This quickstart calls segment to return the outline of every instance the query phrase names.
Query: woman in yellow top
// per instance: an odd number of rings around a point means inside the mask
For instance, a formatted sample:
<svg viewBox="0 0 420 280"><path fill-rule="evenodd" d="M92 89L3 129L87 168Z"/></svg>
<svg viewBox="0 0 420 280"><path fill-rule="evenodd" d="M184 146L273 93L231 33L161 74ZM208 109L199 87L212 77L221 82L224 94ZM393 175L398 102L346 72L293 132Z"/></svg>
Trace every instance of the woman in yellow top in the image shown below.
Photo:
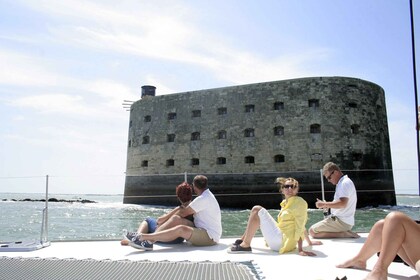
<svg viewBox="0 0 420 280"><path fill-rule="evenodd" d="M248 221L246 229L241 239L236 240L234 244L228 250L229 253L237 253L252 252L251 241L259 227L267 244L271 249L280 253L284 253L292 251L298 246L299 254L305 256L315 256L316 254L302 249L303 239L306 239L309 245L318 245L323 243L317 242L311 242L307 236L305 227L307 219L307 205L306 201L297 195L299 188L299 184L297 180L293 178L280 178L276 178L276 183L280 185L280 190L285 198L280 204L281 210L277 218L277 223L271 216L266 209L261 206L254 206L251 211Z"/></svg>

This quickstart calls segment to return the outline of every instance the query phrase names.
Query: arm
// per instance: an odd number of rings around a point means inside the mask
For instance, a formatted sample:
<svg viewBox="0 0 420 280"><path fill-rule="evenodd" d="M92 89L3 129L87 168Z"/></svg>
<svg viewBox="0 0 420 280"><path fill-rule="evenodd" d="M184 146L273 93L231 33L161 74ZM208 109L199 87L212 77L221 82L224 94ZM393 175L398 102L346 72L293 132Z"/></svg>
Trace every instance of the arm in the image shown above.
<svg viewBox="0 0 420 280"><path fill-rule="evenodd" d="M160 225L161 225L167 221L167 220L178 212L181 206L179 206L173 209L168 213L163 215L158 218L157 219L157 224Z"/></svg>
<svg viewBox="0 0 420 280"><path fill-rule="evenodd" d="M320 209L321 208L332 208L336 209L341 208L345 208L347 205L349 199L347 198L349 197L342 197L337 200L329 202L319 200L318 198L316 202L316 207Z"/></svg>
<svg viewBox="0 0 420 280"><path fill-rule="evenodd" d="M190 202L190 201L187 202L183 203L179 206L175 208L168 213L159 217L157 220L157 224L160 225L164 223L171 217L174 215L178 215L182 217L185 217L191 215L195 213L193 209L192 211L194 212L190 213L190 211L186 211L186 208L190 208L188 206ZM187 214L185 214L186 212ZM189 212L190 214L188 214Z"/></svg>
<svg viewBox="0 0 420 280"><path fill-rule="evenodd" d="M305 236L305 240L308 244L309 246L318 245L322 245L323 243L321 241L313 240L310 239L308 233L306 229L304 233Z"/></svg>
<svg viewBox="0 0 420 280"><path fill-rule="evenodd" d="M316 254L312 252L308 251L304 251L302 247L302 244L303 242L301 237L298 242L298 247L299 255L304 256L316 256Z"/></svg>

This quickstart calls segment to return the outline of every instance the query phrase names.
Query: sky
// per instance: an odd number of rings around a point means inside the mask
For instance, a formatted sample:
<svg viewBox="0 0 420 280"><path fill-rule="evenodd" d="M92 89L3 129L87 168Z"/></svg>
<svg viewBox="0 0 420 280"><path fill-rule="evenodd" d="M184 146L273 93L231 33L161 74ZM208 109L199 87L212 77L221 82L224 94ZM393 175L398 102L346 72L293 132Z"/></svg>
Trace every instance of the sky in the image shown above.
<svg viewBox="0 0 420 280"><path fill-rule="evenodd" d="M121 194L124 190L129 114L123 106L124 100L136 101L141 98L141 85L154 85L158 95L204 89L305 77L344 76L363 79L381 85L385 93L396 194L419 194L416 119L416 104L414 91L409 0L269 0L155 1L133 0L0 0L0 192L45 192L47 174L50 193L100 194ZM420 58L420 1L414 0L416 54Z"/></svg>

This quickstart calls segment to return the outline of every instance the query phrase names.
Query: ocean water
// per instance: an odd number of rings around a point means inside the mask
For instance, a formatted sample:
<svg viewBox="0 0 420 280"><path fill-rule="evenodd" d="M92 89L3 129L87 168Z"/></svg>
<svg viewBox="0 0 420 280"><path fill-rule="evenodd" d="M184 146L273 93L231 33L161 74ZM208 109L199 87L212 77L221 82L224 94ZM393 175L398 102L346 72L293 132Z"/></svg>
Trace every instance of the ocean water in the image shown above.
<svg viewBox="0 0 420 280"><path fill-rule="evenodd" d="M94 201L97 203L63 202L48 202L48 240L52 241L63 240L113 240L121 238L122 229L136 230L138 223L148 216L157 217L167 212L171 208L155 206L122 204L123 195L83 195L61 194L50 194L48 198L53 198L69 200L85 199ZM0 241L3 242L40 239L42 219L45 202L14 201L28 198L33 199L45 199L45 194L0 193ZM367 233L376 221L383 218L391 211L402 211L414 219L420 220L420 197L413 195L405 195L397 197L397 206L384 206L376 208L368 208L358 209L356 213L356 224L353 230ZM222 209L223 237L236 237L242 234L246 226L249 210L242 210ZM310 209L307 227L323 218L322 210ZM269 212L276 218L279 209L270 209Z"/></svg>

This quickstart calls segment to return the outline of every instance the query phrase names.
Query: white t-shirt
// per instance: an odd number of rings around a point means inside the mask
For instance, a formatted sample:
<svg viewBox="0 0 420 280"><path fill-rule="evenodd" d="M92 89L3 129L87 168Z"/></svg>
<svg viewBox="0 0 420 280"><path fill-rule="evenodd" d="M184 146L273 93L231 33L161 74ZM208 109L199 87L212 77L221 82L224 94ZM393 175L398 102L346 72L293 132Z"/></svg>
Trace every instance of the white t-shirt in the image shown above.
<svg viewBox="0 0 420 280"><path fill-rule="evenodd" d="M336 186L334 197L334 201L336 201L343 197L348 198L347 206L344 208L336 208L338 209L331 208L331 214L337 217L345 223L352 226L354 225L354 217L356 209L357 199L357 195L354 183L352 181L347 175L343 175L340 179Z"/></svg>
<svg viewBox="0 0 420 280"><path fill-rule="evenodd" d="M205 229L212 240L218 243L222 234L221 213L220 207L216 199L209 189L206 189L201 195L197 197L191 202L189 206L195 211L194 218L194 223L195 227Z"/></svg>

